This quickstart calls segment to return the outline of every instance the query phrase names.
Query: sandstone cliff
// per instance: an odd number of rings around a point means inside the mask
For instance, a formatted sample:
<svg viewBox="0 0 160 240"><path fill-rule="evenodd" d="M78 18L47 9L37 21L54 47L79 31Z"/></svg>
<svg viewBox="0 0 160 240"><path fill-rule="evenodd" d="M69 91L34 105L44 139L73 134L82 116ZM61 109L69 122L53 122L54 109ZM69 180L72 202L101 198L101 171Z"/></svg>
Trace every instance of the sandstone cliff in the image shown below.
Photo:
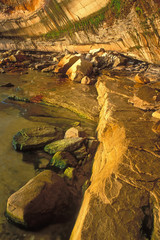
<svg viewBox="0 0 160 240"><path fill-rule="evenodd" d="M1 50L14 49L20 48L26 50L60 51L66 48L73 50L77 50L77 44L80 45L78 50L89 50L94 44L94 47L101 46L108 50L114 50L122 52L143 60L159 64L160 62L159 46L160 32L160 2L155 0L139 1L129 0L131 1L120 0L102 1L84 0L78 1L74 0L68 1L61 1L51 0L43 2L44 1L12 1L5 1L5 6L12 9L8 12L3 11L3 14L1 14L0 29L1 36L0 45ZM51 32L49 40L43 37L47 32ZM15 35L16 39L9 39ZM35 37L41 36L41 38L33 39ZM1 2L4 7L4 1ZM20 36L24 38L19 39Z"/></svg>

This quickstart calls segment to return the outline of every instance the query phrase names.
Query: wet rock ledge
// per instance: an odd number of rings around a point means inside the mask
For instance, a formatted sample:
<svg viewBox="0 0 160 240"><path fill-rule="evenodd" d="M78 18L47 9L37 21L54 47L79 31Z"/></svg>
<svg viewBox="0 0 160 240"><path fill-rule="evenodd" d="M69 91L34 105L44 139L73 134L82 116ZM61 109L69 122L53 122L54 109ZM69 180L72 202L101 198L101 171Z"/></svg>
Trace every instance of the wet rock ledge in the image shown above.
<svg viewBox="0 0 160 240"><path fill-rule="evenodd" d="M87 189L85 192L83 202L75 225L70 238L72 240L105 239L120 240L124 239L143 240L149 239L156 240L160 238L159 231L160 220L159 215L160 190L159 186L160 172L160 149L159 145L160 125L159 121L160 93L160 66L136 60L115 52L105 52L102 48L81 56L78 54L66 54L62 60L55 66L54 72L65 73L71 81L75 81L79 83L87 85L96 83L100 108L99 121L97 129L99 145L94 158L90 185L88 188L85 175L86 165L83 161L88 164L93 158L93 154L90 158L90 152L95 143L95 139L88 137L77 135L77 130L74 131L70 130L70 136L71 140L66 141L68 133L65 133L64 139L54 139L53 143L45 144L44 150L53 156L48 165L54 171L58 168L59 174L67 177L65 183L67 193L69 190L71 199L65 198L70 203L74 202L82 188L82 182L84 183L83 188ZM15 209L14 203L15 197L13 194L8 201L8 215L13 218L12 213ZM21 223L26 224L25 215L28 208L28 202L25 206L23 213L21 207L19 211L23 217ZM43 184L45 190L52 174L48 171L49 177ZM47 96L43 96L43 100L47 102L54 103L53 98L47 100ZM74 160L68 156L68 153L77 160L77 166L74 166ZM74 167L83 179L77 177L76 172L72 171ZM49 212L53 214L55 207L54 203ZM48 213L48 202L46 202L46 213ZM72 149L72 141L76 142ZM76 192L74 187L77 183ZM61 208L64 209L62 201ZM81 80L86 77L84 82ZM29 182L26 186L27 189Z"/></svg>
<svg viewBox="0 0 160 240"><path fill-rule="evenodd" d="M138 240L143 239L149 239L156 240L160 239L159 229L160 223L159 213L160 195L160 170L159 125L159 115L156 110L159 109L159 66L152 66L138 73L132 69L132 71L127 71L127 66L124 68L119 66L117 69L104 70L102 75L98 79L96 85L98 93L98 100L101 107L98 128L98 139L100 143L96 153L92 170L91 183L85 194L82 206L74 228L71 235L70 240L103 239L110 239L114 240L131 239ZM154 67L155 71L150 70Z"/></svg>

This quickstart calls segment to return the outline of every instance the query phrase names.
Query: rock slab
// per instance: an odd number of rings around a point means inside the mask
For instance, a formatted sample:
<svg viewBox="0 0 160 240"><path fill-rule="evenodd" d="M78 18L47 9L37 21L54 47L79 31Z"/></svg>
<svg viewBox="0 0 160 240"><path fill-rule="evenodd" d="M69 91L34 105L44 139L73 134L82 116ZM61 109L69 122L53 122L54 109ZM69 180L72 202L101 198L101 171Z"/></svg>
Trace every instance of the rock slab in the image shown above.
<svg viewBox="0 0 160 240"><path fill-rule="evenodd" d="M53 126L51 127L45 126L41 126L39 127L29 128L23 129L16 134L13 138L12 144L15 149L16 150L20 150L22 151L35 149L40 148L44 146L48 143L54 141L52 140L57 140L61 138L62 138L62 130L59 128Z"/></svg>
<svg viewBox="0 0 160 240"><path fill-rule="evenodd" d="M70 194L68 190L67 186L62 178L52 171L50 170L45 170L38 175L32 179L25 185L20 189L9 197L7 204L7 208L6 212L8 217L14 222L22 225L28 228L36 228L47 224L48 222L53 221L57 222L61 220L66 217L67 213L65 209L69 208L70 202Z"/></svg>

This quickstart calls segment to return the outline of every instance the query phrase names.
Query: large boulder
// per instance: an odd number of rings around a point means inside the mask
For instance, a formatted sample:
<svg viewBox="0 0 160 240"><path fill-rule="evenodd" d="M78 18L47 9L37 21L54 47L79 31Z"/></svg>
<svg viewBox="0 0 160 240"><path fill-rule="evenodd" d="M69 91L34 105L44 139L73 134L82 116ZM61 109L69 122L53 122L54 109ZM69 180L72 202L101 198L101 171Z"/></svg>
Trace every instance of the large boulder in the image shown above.
<svg viewBox="0 0 160 240"><path fill-rule="evenodd" d="M61 220L63 221L68 215L70 207L71 201L71 196L66 184L63 179L51 170L45 170L38 175L32 179L25 185L20 189L9 197L7 204L7 208L6 213L9 218L14 222L22 225L28 228L36 228L40 226L46 225L49 221L57 222Z"/></svg>
<svg viewBox="0 0 160 240"><path fill-rule="evenodd" d="M78 55L74 55L68 54L62 58L58 64L54 71L56 73L61 73L65 74L68 69L81 57Z"/></svg>
<svg viewBox="0 0 160 240"><path fill-rule="evenodd" d="M81 147L82 143L84 140L84 138L78 137L74 138L68 138L56 141L49 144L45 146L44 150L50 154L55 154L57 152L61 151L65 151L72 152Z"/></svg>
<svg viewBox="0 0 160 240"><path fill-rule="evenodd" d="M61 129L53 126L45 126L44 124L44 126L29 128L23 129L16 134L13 138L13 139L12 143L15 149L15 150L19 150L23 151L27 150L36 149L40 148L53 141L62 138L63 134Z"/></svg>
<svg viewBox="0 0 160 240"><path fill-rule="evenodd" d="M85 75L86 76L87 76L91 74L93 69L93 67L92 63L88 61L83 59L80 59L78 60L70 67L66 73L70 80L71 79L72 81L81 82L81 81Z"/></svg>

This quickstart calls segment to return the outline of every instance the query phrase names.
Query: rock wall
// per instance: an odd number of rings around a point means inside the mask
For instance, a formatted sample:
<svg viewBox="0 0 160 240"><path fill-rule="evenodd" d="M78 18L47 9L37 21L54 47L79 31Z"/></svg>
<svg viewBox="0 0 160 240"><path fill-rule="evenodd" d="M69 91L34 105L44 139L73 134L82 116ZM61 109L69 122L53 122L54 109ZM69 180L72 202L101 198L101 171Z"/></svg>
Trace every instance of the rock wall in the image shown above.
<svg viewBox="0 0 160 240"><path fill-rule="evenodd" d="M0 44L1 50L14 49L32 50L53 51L62 51L66 48L72 51L87 51L91 48L102 47L108 50L118 51L142 60L158 64L160 64L160 52L159 48L160 34L160 5L159 1L153 0L148 0L144 2L143 0L125 2L125 0L109 1L99 1L87 0L75 1L77 0L63 1L49 0L44 4L41 0L38 4L39 8L35 8L35 10L15 11L9 15L1 14L0 17L0 36L1 34ZM33 39L29 38L35 36L37 37L47 33L53 30L63 32L62 29L67 24L73 23L80 19L81 30L78 31L75 26L71 24L76 30L72 29L71 34L69 33L70 29L66 30L65 34L60 35L58 40L54 38L47 39L43 37ZM81 21L86 17L95 12L98 14L94 24ZM104 21L99 25L98 29L93 25L102 17L101 14L103 15ZM106 6L107 5L103 14L96 11ZM120 5L113 5L118 2ZM32 3L32 8L36 6Z"/></svg>
<svg viewBox="0 0 160 240"><path fill-rule="evenodd" d="M154 82L147 85L135 85L133 76L125 75L121 76L115 75L114 77L106 72L97 81L98 100L101 108L99 123L97 130L100 143L95 157L92 171L91 184L85 193L83 203L70 239L71 240L89 240L93 239L98 240L121 240L125 239L130 240L144 240L148 239L157 240L160 238L159 231L159 203L160 199L159 176L160 159L159 151L155 145L158 140L157 136L152 130L156 119L152 117L152 111L145 111L138 108L131 104L131 100L137 90L138 91L139 101L144 103L152 101L154 106L152 97L157 94L154 87Z"/></svg>
<svg viewBox="0 0 160 240"><path fill-rule="evenodd" d="M26 1L20 2L20 4L15 7L13 11L9 14L4 14L0 16L1 21L0 24L0 30L1 36L11 36L9 37L18 36L38 36L46 33L52 30L57 29L62 26L72 21L76 21L89 15L97 11L103 7L106 6L106 2L102 1L94 0L89 0L85 1L83 0L79 1L73 0L68 1L56 0L50 0L45 2L41 1L35 1L33 0L28 3ZM14 1L12 0L8 7L11 7L15 5ZM39 8L36 7L39 6Z"/></svg>

